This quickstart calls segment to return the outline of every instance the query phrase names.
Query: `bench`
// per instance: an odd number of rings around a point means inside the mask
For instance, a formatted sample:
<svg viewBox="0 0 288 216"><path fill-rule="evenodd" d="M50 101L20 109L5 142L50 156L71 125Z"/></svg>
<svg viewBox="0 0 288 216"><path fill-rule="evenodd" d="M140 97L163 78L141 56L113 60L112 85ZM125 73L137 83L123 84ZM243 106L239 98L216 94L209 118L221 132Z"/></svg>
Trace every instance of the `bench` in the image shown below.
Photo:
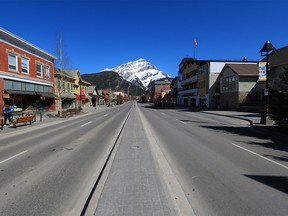
<svg viewBox="0 0 288 216"><path fill-rule="evenodd" d="M0 118L0 126L1 130L3 130L4 122L4 118Z"/></svg>
<svg viewBox="0 0 288 216"><path fill-rule="evenodd" d="M19 116L18 118L17 116L15 121L10 123L11 124L12 124L15 129L16 125L16 124L21 123L28 123L28 121L30 125L32 124L33 120L34 117L32 116Z"/></svg>
<svg viewBox="0 0 288 216"><path fill-rule="evenodd" d="M79 109L73 108L69 108L71 109L62 110L62 117L67 117L75 115L79 113L80 112ZM60 111L58 111L58 115L60 116Z"/></svg>

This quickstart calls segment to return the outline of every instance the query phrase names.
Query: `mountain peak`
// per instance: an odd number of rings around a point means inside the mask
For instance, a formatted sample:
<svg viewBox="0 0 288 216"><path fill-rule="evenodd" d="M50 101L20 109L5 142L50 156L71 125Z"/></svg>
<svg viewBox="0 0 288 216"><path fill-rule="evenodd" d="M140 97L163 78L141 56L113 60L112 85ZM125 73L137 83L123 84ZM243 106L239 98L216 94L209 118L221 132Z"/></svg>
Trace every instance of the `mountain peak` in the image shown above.
<svg viewBox="0 0 288 216"><path fill-rule="evenodd" d="M105 71L110 70L114 71L116 72L126 80L134 84L138 85L145 90L147 89L150 82L163 78L167 77L171 77L170 76L159 70L156 67L146 60L142 58L140 58L140 59L126 63L111 69L105 69Z"/></svg>

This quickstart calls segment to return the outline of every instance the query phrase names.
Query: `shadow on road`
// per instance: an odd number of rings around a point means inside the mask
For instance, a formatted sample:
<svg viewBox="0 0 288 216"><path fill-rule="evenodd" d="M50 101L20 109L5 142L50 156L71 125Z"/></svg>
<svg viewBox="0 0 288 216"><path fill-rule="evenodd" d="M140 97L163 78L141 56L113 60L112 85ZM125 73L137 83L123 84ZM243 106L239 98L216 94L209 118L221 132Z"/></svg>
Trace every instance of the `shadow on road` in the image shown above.
<svg viewBox="0 0 288 216"><path fill-rule="evenodd" d="M269 176L251 175L243 175L249 178L259 182L273 188L285 193L288 194L288 177L282 176Z"/></svg>
<svg viewBox="0 0 288 216"><path fill-rule="evenodd" d="M280 133L271 129L272 128L260 126L258 127L256 126L248 128L238 127L216 126L201 126L201 127L218 131L224 131L228 133L235 134L242 136L257 138L264 141L257 142L253 141L247 142L245 143L253 145L258 145L267 148L288 152L288 146L287 142L288 138L288 134L286 133ZM282 158L282 160L287 160L287 158Z"/></svg>
<svg viewBox="0 0 288 216"><path fill-rule="evenodd" d="M219 124L219 126L199 125L199 127L205 128L217 131L224 131L227 133L236 134L236 135L256 138L264 141L255 142L251 141L246 144L257 145L267 148L288 152L288 146L287 142L288 138L288 128L280 128L276 126L265 126L256 124L252 127L232 127L224 126ZM205 112L207 113L212 110L192 108L187 107L183 106L174 106L172 107L168 106L166 107L154 106L150 104L146 104L142 107L149 109L164 109L168 110L171 109L175 110L176 109L182 112ZM240 117L259 117L258 113L252 114L254 113L241 113ZM183 119L179 121L187 123L191 122L196 123L208 123L206 122L195 121ZM283 161L287 161L288 159L285 155L284 157L276 158ZM209 113L210 114L217 115L221 116L221 114L215 113ZM222 115L222 116L230 117L226 115ZM230 116L233 117L235 116ZM272 157L274 156L269 156Z"/></svg>

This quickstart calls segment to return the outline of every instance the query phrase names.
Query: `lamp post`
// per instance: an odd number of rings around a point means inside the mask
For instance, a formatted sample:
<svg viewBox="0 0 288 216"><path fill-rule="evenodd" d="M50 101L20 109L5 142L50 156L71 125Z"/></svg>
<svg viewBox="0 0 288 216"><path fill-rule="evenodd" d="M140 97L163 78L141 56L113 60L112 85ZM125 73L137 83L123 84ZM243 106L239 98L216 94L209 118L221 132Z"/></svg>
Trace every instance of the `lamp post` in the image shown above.
<svg viewBox="0 0 288 216"><path fill-rule="evenodd" d="M266 41L264 45L260 51L261 55L262 56L266 56L266 86L264 90L265 104L265 117L263 114L261 117L261 124L265 124L267 123L267 119L269 106L268 102L269 90L268 91L269 87L268 73L269 69L269 55L273 55L274 54L276 49L275 48L269 41Z"/></svg>
<svg viewBox="0 0 288 216"><path fill-rule="evenodd" d="M83 109L82 108L82 88L81 90L82 86L82 80L79 80L80 93L79 97L80 99L80 103L79 110Z"/></svg>

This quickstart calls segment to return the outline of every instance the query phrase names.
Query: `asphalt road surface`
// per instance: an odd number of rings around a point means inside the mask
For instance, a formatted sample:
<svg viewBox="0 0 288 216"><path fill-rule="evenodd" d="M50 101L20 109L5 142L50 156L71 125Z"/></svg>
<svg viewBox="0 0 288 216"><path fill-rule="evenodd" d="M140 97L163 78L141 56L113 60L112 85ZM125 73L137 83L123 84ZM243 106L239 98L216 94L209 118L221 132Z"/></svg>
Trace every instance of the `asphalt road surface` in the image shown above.
<svg viewBox="0 0 288 216"><path fill-rule="evenodd" d="M168 109L155 109L140 103L140 108L148 122L146 127L150 128L184 191L196 215L231 215L235 216L252 215L283 216L288 215L288 160L287 135L278 135L267 132L262 128L250 127L248 122L236 119L196 112Z"/></svg>
<svg viewBox="0 0 288 216"><path fill-rule="evenodd" d="M217 215L222 216L229 215L236 215L286 216L288 211L288 164L287 135L280 135L273 133L269 133L261 128L251 127L249 122L217 115L173 109L156 109L147 104L139 104L134 108L131 102L123 105L109 108L93 113L36 126L23 126L23 131L16 128L14 133L0 135L0 215L6 216L15 215L27 216L34 215L80 215L86 201L110 151L116 140L126 120L134 122L130 133L136 140L139 133L137 124L143 124L146 136L148 131L155 145L160 149L189 203L196 215ZM131 109L137 109L133 117L128 118ZM160 180L165 181L160 176L164 173L159 169ZM141 121L137 118L136 113L141 114ZM155 155L153 149L145 151ZM120 157L126 157L123 151ZM162 182L169 186L170 182ZM141 212L145 214L145 209Z"/></svg>
<svg viewBox="0 0 288 216"><path fill-rule="evenodd" d="M103 165L105 159L115 141L132 105L130 103L122 106L110 108L102 111L76 117L46 124L32 127L26 126L10 134L0 135L0 215L7 216L14 215L29 216L33 215L37 216L48 215L80 215L89 194Z"/></svg>

